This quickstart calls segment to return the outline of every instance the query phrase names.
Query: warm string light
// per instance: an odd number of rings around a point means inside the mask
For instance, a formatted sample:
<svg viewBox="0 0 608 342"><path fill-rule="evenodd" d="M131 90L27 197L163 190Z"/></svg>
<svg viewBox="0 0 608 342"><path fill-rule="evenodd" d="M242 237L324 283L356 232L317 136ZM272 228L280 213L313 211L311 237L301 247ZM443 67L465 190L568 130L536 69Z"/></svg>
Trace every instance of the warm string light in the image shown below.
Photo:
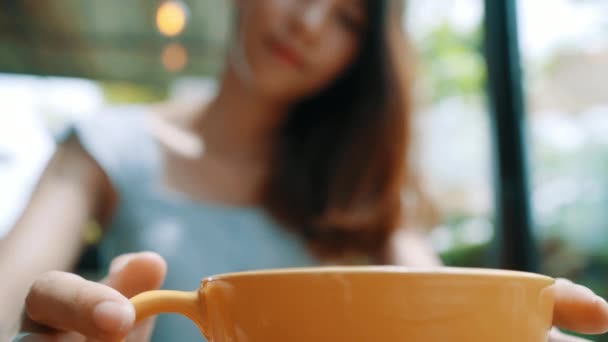
<svg viewBox="0 0 608 342"><path fill-rule="evenodd" d="M187 19L187 8L182 2L174 1L164 1L159 6L156 13L156 23L158 31L162 34L168 37L174 37L182 33L186 25Z"/></svg>
<svg viewBox="0 0 608 342"><path fill-rule="evenodd" d="M156 16L156 25L159 32L166 37L175 37L181 34L184 30L187 23L188 15L188 11L186 6L182 1L168 0L161 3L157 9ZM188 62L188 54L186 48L181 44L173 42L166 45L161 54L161 62L166 70L172 72L178 72L184 69Z"/></svg>
<svg viewBox="0 0 608 342"><path fill-rule="evenodd" d="M166 45L161 54L161 59L162 63L166 70L173 72L177 72L183 70L187 64L188 60L188 55L186 50L181 44L177 43L170 43Z"/></svg>

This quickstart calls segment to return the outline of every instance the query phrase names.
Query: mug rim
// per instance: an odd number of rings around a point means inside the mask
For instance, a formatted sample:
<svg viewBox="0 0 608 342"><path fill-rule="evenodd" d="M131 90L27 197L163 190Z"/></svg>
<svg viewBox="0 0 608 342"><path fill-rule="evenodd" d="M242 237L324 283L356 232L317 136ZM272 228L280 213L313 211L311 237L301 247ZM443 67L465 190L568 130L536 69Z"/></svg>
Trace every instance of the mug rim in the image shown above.
<svg viewBox="0 0 608 342"><path fill-rule="evenodd" d="M247 277L264 276L290 275L323 274L398 274L406 276L429 277L452 275L463 276L470 278L483 277L489 277L495 279L509 279L545 281L551 284L555 282L554 278L544 275L536 273L512 270L484 268L449 267L450 266L428 267L388 266L315 266L311 267L280 268L264 269L225 273L211 276L204 279L202 281L223 280Z"/></svg>

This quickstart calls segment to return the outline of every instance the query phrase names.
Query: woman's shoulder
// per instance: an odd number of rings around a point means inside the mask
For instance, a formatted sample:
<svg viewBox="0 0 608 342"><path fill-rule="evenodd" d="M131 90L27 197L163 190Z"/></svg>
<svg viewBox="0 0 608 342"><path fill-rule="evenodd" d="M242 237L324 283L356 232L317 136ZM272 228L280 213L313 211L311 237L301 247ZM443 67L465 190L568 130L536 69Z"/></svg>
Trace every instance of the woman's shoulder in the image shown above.
<svg viewBox="0 0 608 342"><path fill-rule="evenodd" d="M121 184L129 181L131 174L136 175L141 173L142 169L148 168L148 164L153 160L154 147L147 132L146 123L151 111L150 107L146 105L122 105L120 106L106 106L82 118L70 122L55 133L55 139L58 144L64 145L78 143L79 147L99 166L112 182L113 187L119 188Z"/></svg>
<svg viewBox="0 0 608 342"><path fill-rule="evenodd" d="M54 134L59 143L65 138L75 134L81 139L102 140L114 141L117 136L124 135L128 137L139 128L145 117L149 116L150 108L144 105L108 105L97 109L77 119L69 121Z"/></svg>
<svg viewBox="0 0 608 342"><path fill-rule="evenodd" d="M187 149L189 145L196 143L195 137L190 134L187 128L194 119L200 114L201 104L184 101L169 101L161 103L145 104L115 105L105 106L82 118L71 122L54 135L58 143L67 142L69 138L75 138L82 147L102 169L112 181L114 187L120 188L122 184L131 184L145 180L142 176L155 174L160 166L161 153L168 148L177 151Z"/></svg>

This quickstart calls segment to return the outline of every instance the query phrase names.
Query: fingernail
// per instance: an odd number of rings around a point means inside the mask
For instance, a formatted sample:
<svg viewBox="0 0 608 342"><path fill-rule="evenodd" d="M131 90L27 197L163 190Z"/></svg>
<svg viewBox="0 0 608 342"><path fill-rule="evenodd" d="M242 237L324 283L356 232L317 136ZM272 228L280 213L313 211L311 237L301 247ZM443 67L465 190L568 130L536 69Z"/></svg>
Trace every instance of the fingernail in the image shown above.
<svg viewBox="0 0 608 342"><path fill-rule="evenodd" d="M94 321L98 328L106 332L115 334L126 332L135 319L135 313L133 307L128 304L123 304L111 301L105 301L96 305L93 314Z"/></svg>
<svg viewBox="0 0 608 342"><path fill-rule="evenodd" d="M109 271L110 274L114 274L120 272L129 262L131 258L130 256L125 255L117 258L111 263Z"/></svg>

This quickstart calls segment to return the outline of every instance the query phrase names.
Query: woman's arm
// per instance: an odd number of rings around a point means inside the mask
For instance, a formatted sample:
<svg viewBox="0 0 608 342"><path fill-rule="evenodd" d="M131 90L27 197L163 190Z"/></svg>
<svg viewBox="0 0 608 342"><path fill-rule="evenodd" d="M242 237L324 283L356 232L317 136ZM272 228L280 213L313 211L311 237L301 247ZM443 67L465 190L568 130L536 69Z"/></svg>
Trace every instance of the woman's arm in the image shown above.
<svg viewBox="0 0 608 342"><path fill-rule="evenodd" d="M109 182L105 174L91 157L84 151L74 136L61 144L47 166L40 179L28 204L13 228L0 242L0 274L2 278L2 286L0 292L0 339L11 334L18 324L19 318L23 308L24 299L30 286L38 275L50 270L69 270L74 264L81 253L83 228L89 220L100 216L100 210L109 203Z"/></svg>

